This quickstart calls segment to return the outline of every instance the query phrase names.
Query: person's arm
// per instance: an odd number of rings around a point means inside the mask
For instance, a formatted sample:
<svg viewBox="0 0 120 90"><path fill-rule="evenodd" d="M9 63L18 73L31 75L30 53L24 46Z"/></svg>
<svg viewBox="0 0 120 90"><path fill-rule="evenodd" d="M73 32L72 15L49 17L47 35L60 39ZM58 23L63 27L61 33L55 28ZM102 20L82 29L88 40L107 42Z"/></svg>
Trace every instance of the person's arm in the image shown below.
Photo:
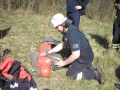
<svg viewBox="0 0 120 90"><path fill-rule="evenodd" d="M56 46L52 49L48 51L49 55L50 53L54 53L58 52L63 49L64 43L65 42L62 42Z"/></svg>
<svg viewBox="0 0 120 90"><path fill-rule="evenodd" d="M84 9L86 7L89 2L89 0L83 0L81 5Z"/></svg>
<svg viewBox="0 0 120 90"><path fill-rule="evenodd" d="M80 36L79 32L75 31L72 32L68 34L68 39L67 37L68 41L69 47L71 51L71 55L65 60L64 61L60 60L55 62L55 64L56 66L61 67L69 64L73 62L80 57L80 45L79 34Z"/></svg>
<svg viewBox="0 0 120 90"><path fill-rule="evenodd" d="M85 8L89 2L89 0L83 0L81 4L79 1L79 0L78 1L79 5L75 6L76 10L85 9Z"/></svg>
<svg viewBox="0 0 120 90"><path fill-rule="evenodd" d="M73 51L71 55L65 60L64 61L62 60L55 61L54 65L57 67L61 67L69 64L73 62L78 58L79 58L80 54L80 50L76 51Z"/></svg>
<svg viewBox="0 0 120 90"><path fill-rule="evenodd" d="M58 52L63 49L64 43L65 42L62 42L56 46L52 49L47 52L43 52L43 53L39 55L41 56L46 56L46 54L54 53Z"/></svg>
<svg viewBox="0 0 120 90"><path fill-rule="evenodd" d="M80 54L80 50L76 51L73 51L71 55L64 61L64 65L67 65L73 62L77 59L79 58Z"/></svg>

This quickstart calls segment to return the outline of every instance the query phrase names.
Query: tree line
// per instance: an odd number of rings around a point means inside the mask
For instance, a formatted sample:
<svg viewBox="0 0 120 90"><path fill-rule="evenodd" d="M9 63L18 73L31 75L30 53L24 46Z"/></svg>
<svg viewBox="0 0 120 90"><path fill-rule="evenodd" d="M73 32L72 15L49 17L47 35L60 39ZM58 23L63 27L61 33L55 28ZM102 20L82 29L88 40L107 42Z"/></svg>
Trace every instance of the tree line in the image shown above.
<svg viewBox="0 0 120 90"><path fill-rule="evenodd" d="M35 13L43 15L48 15L50 13L55 13L57 12L66 13L66 0L0 0L0 8L6 10L10 11L11 10L17 10L21 9L26 11L26 12L30 14ZM116 0L90 0L90 1L86 8L86 16L91 19L97 19L103 21L113 21L114 19L115 12L114 5L114 1Z"/></svg>

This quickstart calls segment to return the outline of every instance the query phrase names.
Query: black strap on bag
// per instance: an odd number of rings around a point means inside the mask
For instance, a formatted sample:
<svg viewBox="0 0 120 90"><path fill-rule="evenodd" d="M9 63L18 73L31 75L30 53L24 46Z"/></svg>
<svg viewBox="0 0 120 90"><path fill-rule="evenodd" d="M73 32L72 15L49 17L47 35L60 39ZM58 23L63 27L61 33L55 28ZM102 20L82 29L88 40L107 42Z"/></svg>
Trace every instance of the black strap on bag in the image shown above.
<svg viewBox="0 0 120 90"><path fill-rule="evenodd" d="M19 61L15 60L14 61L12 64L9 60L5 63L4 62L5 65L3 66L5 66L2 72L2 70L0 70L0 75L1 85L1 89L4 90L37 90L37 86L34 80L27 69L25 69L22 65L21 67L21 63ZM10 75L13 77L8 77L8 79L5 75L5 73L8 75ZM5 67L7 70L9 66L10 67L8 71L8 72L5 72ZM23 74L24 71L24 76ZM4 72L4 75L3 73Z"/></svg>

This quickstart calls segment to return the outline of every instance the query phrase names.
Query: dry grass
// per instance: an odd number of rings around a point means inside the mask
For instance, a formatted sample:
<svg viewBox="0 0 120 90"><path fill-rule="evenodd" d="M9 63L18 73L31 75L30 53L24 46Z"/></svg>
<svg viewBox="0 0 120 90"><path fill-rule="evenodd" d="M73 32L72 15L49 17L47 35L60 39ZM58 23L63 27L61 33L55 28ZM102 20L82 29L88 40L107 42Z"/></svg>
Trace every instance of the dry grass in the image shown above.
<svg viewBox="0 0 120 90"><path fill-rule="evenodd" d="M0 46L9 48L11 52L6 55L6 57L12 57L17 60L21 61L22 65L26 67L29 70L36 82L38 87L38 90L115 90L114 83L119 81L115 74L115 71L118 67L120 63L119 60L120 57L119 52L117 52L109 47L111 43L112 33L112 23L103 23L85 18L86 17L81 17L81 29L85 34L90 42L91 45L95 54L94 65L102 69L104 74L105 80L105 84L103 85L99 85L97 81L93 80L89 81L84 80L82 81L75 81L71 78L66 77L65 74L67 69L62 69L51 73L51 77L46 79L47 78L43 78L38 74L32 71L32 67L29 61L28 55L29 55L31 46L35 46L37 49L38 52L39 50L39 46L42 40L46 37L52 37L56 38L60 40L62 39L62 36L49 26L49 22L50 18L52 15L43 16L37 15L27 15L24 13L19 12L15 12L9 13L11 12L0 11L0 29L7 28L5 27L11 26L11 30L7 36L3 39L0 41L2 44Z"/></svg>

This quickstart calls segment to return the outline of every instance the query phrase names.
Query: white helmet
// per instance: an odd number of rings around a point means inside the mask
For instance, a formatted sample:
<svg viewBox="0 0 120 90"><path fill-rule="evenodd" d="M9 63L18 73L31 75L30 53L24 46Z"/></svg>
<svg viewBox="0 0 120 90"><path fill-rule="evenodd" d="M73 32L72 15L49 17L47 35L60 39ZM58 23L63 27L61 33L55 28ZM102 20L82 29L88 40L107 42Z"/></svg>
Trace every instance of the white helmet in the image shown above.
<svg viewBox="0 0 120 90"><path fill-rule="evenodd" d="M51 25L52 23L53 27L57 27L57 26L62 24L66 19L67 21L67 18L63 15L60 13L59 13L55 15L51 18Z"/></svg>

